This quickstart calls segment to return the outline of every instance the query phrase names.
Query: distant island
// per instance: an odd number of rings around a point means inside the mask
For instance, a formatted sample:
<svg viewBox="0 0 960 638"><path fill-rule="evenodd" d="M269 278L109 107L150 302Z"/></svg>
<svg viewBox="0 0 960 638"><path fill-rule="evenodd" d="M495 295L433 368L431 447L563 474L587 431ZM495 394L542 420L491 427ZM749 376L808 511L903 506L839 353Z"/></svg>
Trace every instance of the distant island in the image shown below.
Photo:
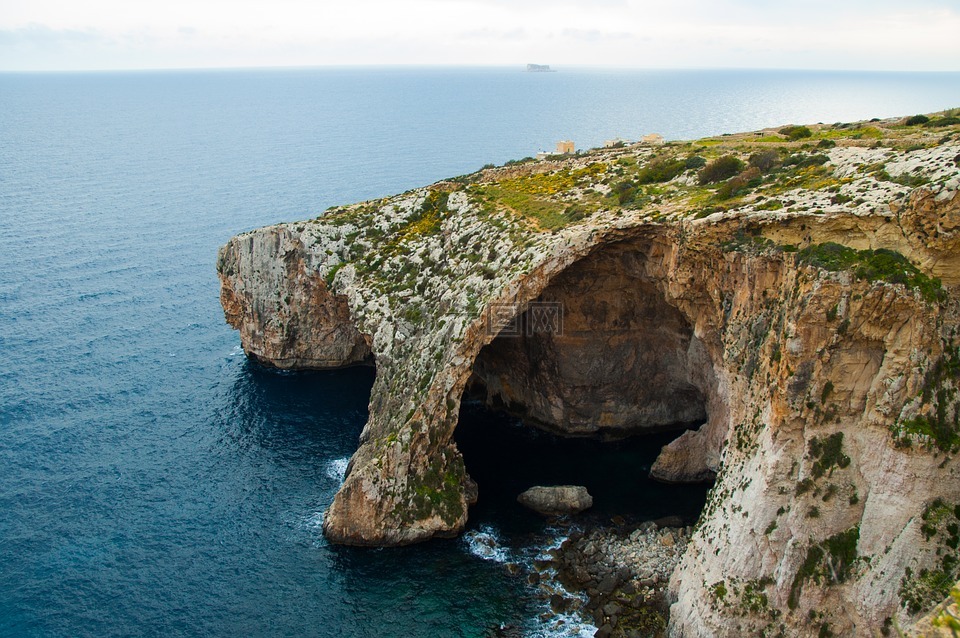
<svg viewBox="0 0 960 638"><path fill-rule="evenodd" d="M527 64L526 72L556 72L551 69L549 65L531 64Z"/></svg>

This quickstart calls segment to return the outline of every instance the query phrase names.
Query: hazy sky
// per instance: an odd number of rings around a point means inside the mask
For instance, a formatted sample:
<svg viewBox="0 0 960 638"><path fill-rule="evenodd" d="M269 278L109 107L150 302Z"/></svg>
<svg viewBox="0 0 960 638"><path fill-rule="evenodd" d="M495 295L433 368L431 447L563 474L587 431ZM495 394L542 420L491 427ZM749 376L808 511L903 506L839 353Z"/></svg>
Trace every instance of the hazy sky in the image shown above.
<svg viewBox="0 0 960 638"><path fill-rule="evenodd" d="M0 70L32 70L411 64L522 65L531 62L551 64L664 68L697 67L925 70L960 70L960 0L812 0L792 2L769 0L350 0L335 2L321 0L0 0Z"/></svg>

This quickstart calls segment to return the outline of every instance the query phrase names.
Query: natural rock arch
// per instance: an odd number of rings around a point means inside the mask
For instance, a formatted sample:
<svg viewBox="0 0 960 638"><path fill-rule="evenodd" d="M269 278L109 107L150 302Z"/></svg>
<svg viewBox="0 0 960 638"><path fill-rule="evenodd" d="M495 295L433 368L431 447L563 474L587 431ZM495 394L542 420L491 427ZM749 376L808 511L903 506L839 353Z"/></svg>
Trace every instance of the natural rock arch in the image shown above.
<svg viewBox="0 0 960 638"><path fill-rule="evenodd" d="M907 200L890 203L890 210L808 212L740 210L678 220L675 210L598 214L582 225L531 235L505 212L490 210L462 189L451 193L444 214L420 236L422 203L451 184L414 191L375 206L347 208L314 223L277 225L235 237L220 253L221 296L228 321L240 330L245 352L280 367L336 367L376 357L377 372L368 420L345 482L326 515L324 529L331 541L363 545L398 545L456 533L464 527L471 484L453 439L462 394L478 356L509 319L485 310L505 303L525 307L577 262L630 245L644 255L636 270L681 314L712 363L714 383L704 385L708 424L667 446L658 463L661 476L683 481L719 467L716 485L672 582L671 631L687 634L738 632L743 619L715 606L707 587L722 580L763 583L771 604L790 628L805 626L809 611L828 605L852 611L834 630L843 633L903 614L899 599L906 575L937 566L939 550L921 532L922 515L932 502L958 503L955 460L939 458L928 436L915 432L917 419L936 417L925 386L954 391L957 378L933 374L957 356L957 218L956 181L914 191ZM945 299L933 302L918 288L893 281L858 279L852 271L821 267L795 252L842 240L849 249L896 250L943 279ZM817 583L801 570L825 543L853 537L865 570L846 583ZM397 251L369 251L371 239L357 252L351 243L365 219L372 236L389 230ZM841 460L824 473L821 455L828 440ZM415 252L423 269L418 277L407 261ZM836 490L826 517L814 516ZM461 255L497 261L497 270Z"/></svg>
<svg viewBox="0 0 960 638"><path fill-rule="evenodd" d="M668 302L644 267L650 243L620 242L597 251L563 270L497 337L477 354L472 382L485 388L488 402L522 414L529 422L560 434L572 436L597 435L611 438L704 422L707 416L707 399L715 384L709 355L682 312Z"/></svg>

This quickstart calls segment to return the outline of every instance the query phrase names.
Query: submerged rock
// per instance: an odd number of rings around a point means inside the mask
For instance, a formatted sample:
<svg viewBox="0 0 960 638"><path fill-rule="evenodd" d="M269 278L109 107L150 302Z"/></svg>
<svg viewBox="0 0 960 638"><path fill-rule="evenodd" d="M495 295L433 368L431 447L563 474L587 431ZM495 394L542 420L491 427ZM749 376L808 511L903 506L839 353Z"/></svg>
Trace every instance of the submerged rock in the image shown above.
<svg viewBox="0 0 960 638"><path fill-rule="evenodd" d="M526 507L540 514L549 516L567 514L575 514L590 508L593 504L593 498L584 486L535 486L522 493L517 497L517 501Z"/></svg>

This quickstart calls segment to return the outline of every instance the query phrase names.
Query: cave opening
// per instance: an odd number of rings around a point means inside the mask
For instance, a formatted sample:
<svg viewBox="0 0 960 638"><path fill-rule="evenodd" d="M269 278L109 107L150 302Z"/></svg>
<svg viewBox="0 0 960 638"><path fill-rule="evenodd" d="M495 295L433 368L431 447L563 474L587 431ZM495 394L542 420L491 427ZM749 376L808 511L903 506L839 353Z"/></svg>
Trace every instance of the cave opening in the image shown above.
<svg viewBox="0 0 960 638"><path fill-rule="evenodd" d="M649 478L650 469L661 449L684 432L706 423L716 394L712 363L708 352L681 311L669 303L646 266L651 246L626 243L600 251L569 267L552 280L537 299L519 309L514 319L478 354L464 398L455 437L469 473L479 487L479 498L470 519L530 520L533 516L516 503L516 496L533 485L584 485L594 498L594 507L580 515L640 522L676 515L686 524L694 524L705 502L709 483L669 484Z"/></svg>

